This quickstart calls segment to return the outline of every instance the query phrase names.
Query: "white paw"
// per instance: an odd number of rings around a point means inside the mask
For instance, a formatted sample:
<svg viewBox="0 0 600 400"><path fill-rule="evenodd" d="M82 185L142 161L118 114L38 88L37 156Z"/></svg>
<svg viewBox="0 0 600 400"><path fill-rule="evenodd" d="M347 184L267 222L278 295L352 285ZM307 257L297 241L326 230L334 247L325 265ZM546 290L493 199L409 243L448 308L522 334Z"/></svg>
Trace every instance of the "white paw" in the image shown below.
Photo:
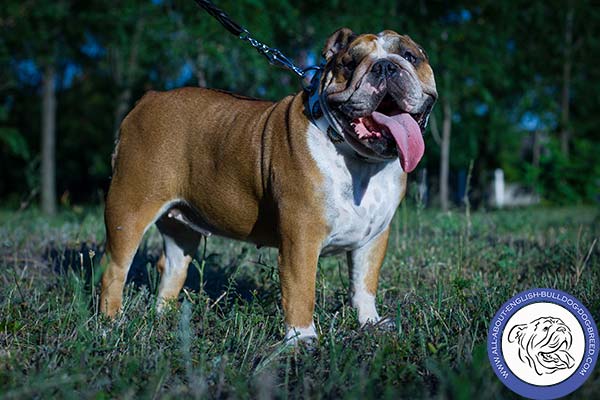
<svg viewBox="0 0 600 400"><path fill-rule="evenodd" d="M363 290L354 293L352 297L352 306L356 309L358 317L358 321L361 327L362 327L368 324L376 324L380 321L380 317L377 311L375 303L375 296L372 295Z"/></svg>
<svg viewBox="0 0 600 400"><path fill-rule="evenodd" d="M307 327L300 327L286 326L286 334L284 340L286 344L296 345L301 342L309 342L316 341L318 337L313 323Z"/></svg>
<svg viewBox="0 0 600 400"><path fill-rule="evenodd" d="M155 307L156 311L157 314L161 314L164 312L166 305L167 305L165 300L163 298L159 297L158 296Z"/></svg>
<svg viewBox="0 0 600 400"><path fill-rule="evenodd" d="M161 315L172 309L177 306L177 302L172 299L166 299L162 297L158 296L156 300L155 308L156 312L157 315Z"/></svg>

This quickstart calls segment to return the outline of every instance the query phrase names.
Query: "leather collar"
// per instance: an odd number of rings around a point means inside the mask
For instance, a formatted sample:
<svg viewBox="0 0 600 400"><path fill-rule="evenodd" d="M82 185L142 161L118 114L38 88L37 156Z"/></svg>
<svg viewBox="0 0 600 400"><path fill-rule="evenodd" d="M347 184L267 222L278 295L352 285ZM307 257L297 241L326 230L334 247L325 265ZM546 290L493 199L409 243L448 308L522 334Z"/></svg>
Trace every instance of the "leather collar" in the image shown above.
<svg viewBox="0 0 600 400"><path fill-rule="evenodd" d="M358 153L346 140L343 130L335 120L331 112L323 95L321 79L323 70L322 66L318 68L312 78L309 86L304 89L307 91L308 97L307 104L305 105L307 113L311 121L318 129L326 134L330 140L339 151L346 154L360 159L364 161L378 163L383 161L380 159L367 157Z"/></svg>

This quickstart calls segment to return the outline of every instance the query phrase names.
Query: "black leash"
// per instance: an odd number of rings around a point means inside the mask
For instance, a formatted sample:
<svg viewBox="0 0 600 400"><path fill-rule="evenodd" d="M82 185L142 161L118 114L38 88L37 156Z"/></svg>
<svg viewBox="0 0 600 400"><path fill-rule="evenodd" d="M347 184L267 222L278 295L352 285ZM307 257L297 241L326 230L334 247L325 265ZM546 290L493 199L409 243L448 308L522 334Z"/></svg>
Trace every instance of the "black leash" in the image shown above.
<svg viewBox="0 0 600 400"><path fill-rule="evenodd" d="M297 66L278 49L270 47L256 39L252 37L249 31L234 21L223 11L217 7L209 0L194 0L197 4L217 20L230 32L235 35L240 39L244 41L248 41L252 47L256 49L258 53L266 57L270 64L290 70L303 79L308 71L321 69L317 65L303 69Z"/></svg>

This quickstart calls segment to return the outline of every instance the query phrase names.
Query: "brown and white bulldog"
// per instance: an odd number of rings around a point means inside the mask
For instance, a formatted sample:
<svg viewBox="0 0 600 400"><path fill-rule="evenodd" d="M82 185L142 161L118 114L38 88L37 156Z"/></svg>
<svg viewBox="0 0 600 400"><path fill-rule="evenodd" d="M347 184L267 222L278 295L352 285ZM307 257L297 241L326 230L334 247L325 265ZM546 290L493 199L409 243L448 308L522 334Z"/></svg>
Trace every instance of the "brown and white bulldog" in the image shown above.
<svg viewBox="0 0 600 400"><path fill-rule="evenodd" d="M123 121L113 160L113 176L106 201L105 218L109 263L102 280L101 311L112 317L121 310L123 287L131 262L145 231L155 222L164 240L164 253L158 265L161 275L157 307L178 296L202 235L211 233L280 249L278 260L287 340L316 338L313 320L318 256L346 252L352 281L351 300L361 325L380 321L375 302L379 271L385 255L392 217L405 193L407 173L414 169L424 153L423 131L437 95L433 72L423 49L409 38L388 30L377 34L356 34L344 27L329 38L323 50L324 68L314 81L312 93L302 92L273 103L209 89L187 88L146 94Z"/></svg>

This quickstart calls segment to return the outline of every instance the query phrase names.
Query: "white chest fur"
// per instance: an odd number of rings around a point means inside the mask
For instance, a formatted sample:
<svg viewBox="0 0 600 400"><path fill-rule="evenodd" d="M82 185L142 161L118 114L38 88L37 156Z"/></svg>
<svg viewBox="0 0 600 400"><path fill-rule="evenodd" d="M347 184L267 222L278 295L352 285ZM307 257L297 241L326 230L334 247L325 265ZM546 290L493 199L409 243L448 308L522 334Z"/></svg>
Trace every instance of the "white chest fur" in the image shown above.
<svg viewBox="0 0 600 400"><path fill-rule="evenodd" d="M361 247L387 228L399 204L404 187L403 171L398 161L394 160L386 163L371 163L340 154L326 135L311 123L307 132L309 149L324 178L325 216L331 230L323 245L321 254L328 255Z"/></svg>

